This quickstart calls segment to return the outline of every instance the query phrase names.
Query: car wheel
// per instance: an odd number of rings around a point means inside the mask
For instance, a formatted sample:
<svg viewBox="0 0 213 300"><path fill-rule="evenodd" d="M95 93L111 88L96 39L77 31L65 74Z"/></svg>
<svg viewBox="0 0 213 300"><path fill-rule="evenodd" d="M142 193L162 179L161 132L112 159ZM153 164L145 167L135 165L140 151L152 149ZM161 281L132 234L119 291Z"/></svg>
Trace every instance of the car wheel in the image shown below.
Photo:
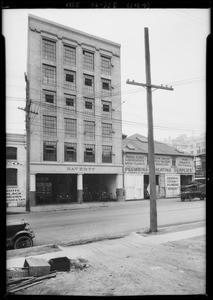
<svg viewBox="0 0 213 300"><path fill-rule="evenodd" d="M184 202L185 202L185 198L181 198L181 201Z"/></svg>
<svg viewBox="0 0 213 300"><path fill-rule="evenodd" d="M204 200L204 197L202 196L201 195L200 200Z"/></svg>
<svg viewBox="0 0 213 300"><path fill-rule="evenodd" d="M14 249L19 249L24 248L31 247L33 246L33 242L32 238L28 235L20 235L22 236L18 236L15 240L14 245Z"/></svg>

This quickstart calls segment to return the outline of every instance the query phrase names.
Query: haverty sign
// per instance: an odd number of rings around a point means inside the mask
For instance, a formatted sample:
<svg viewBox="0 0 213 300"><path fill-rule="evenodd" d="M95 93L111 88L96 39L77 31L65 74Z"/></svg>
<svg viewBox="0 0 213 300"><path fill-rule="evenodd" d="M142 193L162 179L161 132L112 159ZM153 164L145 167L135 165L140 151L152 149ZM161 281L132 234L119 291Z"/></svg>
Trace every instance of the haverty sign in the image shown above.
<svg viewBox="0 0 213 300"><path fill-rule="evenodd" d="M177 197L180 193L180 175L178 174L165 174L165 181L166 193L166 197Z"/></svg>

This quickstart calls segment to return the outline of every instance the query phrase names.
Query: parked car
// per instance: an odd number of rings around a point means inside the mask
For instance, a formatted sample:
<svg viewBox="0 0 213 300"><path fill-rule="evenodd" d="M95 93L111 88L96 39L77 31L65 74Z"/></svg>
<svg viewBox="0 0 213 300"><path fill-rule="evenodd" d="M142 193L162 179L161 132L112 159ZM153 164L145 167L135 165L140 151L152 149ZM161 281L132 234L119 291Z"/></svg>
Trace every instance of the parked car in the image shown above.
<svg viewBox="0 0 213 300"><path fill-rule="evenodd" d="M33 231L29 225L29 223L23 220L22 221L14 223L11 223L7 224L6 229L6 248L9 249L17 249L31 247L33 246L33 239L35 236L35 235Z"/></svg>
<svg viewBox="0 0 213 300"><path fill-rule="evenodd" d="M183 202L188 199L190 201L195 198L200 198L200 200L204 200L202 199L206 198L206 185L205 183L201 183L198 181L195 180L190 183L190 184L182 186L181 187L181 195L180 193L181 201Z"/></svg>
<svg viewBox="0 0 213 300"><path fill-rule="evenodd" d="M69 193L63 192L59 194L58 194L56 199L57 203L70 203L72 198L71 199L71 195Z"/></svg>

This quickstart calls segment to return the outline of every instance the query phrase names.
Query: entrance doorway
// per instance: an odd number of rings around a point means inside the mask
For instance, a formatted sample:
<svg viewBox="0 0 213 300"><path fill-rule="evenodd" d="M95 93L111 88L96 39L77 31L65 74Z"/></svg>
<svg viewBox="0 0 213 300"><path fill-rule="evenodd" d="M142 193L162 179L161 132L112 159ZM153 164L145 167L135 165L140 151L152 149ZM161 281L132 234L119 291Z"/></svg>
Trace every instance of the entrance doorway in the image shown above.
<svg viewBox="0 0 213 300"><path fill-rule="evenodd" d="M73 174L37 174L36 177L36 205L48 204L65 203L77 202L77 175Z"/></svg>

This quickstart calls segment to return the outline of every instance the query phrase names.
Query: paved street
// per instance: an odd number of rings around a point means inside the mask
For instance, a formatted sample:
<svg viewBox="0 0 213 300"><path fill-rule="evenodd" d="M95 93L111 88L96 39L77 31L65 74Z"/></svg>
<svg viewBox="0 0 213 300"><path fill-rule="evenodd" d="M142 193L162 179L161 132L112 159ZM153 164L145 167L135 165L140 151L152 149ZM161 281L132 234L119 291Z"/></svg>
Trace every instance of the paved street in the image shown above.
<svg viewBox="0 0 213 300"><path fill-rule="evenodd" d="M34 242L35 246L53 243L58 244L67 243L84 239L92 239L102 237L107 237L124 234L143 229L149 228L149 200L144 201L134 201L126 202L113 206L107 203L106 206L88 209L71 210L61 211L44 212L25 214L7 215L7 221L19 221L23 218L29 222L36 235ZM205 220L205 201L200 201L196 200L191 202L182 202L178 199L161 199L157 201L158 217L158 226L162 226L192 222L201 221Z"/></svg>

